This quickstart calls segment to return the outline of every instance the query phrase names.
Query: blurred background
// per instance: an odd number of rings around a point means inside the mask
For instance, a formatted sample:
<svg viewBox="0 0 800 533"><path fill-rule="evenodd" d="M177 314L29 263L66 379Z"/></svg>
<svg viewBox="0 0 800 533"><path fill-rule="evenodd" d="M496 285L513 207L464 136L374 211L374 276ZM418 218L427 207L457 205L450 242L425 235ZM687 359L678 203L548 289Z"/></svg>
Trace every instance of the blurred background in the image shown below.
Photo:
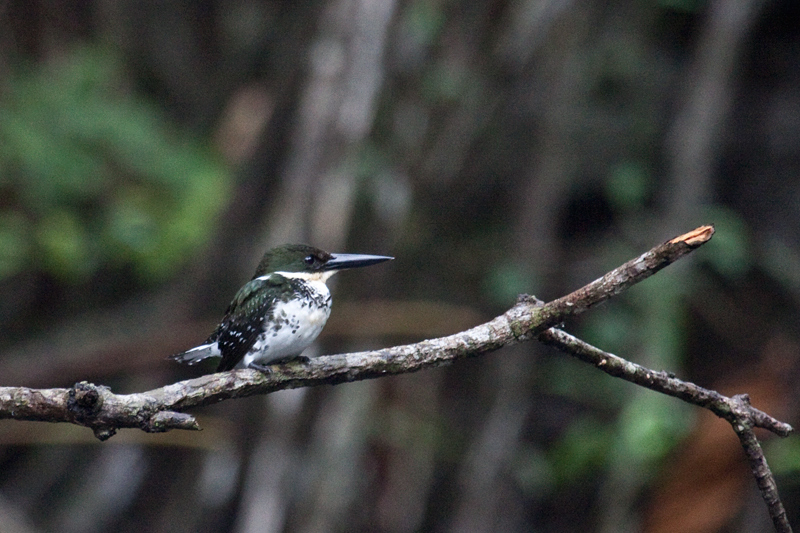
<svg viewBox="0 0 800 533"><path fill-rule="evenodd" d="M749 392L756 406L797 426L800 324L800 4L791 0L485 1L408 0L222 1L2 0L0 18L0 386L67 387L82 379L109 386L117 393L140 392L214 370L173 364L164 357L202 343L269 246L303 241L331 251L394 255L395 262L335 276L333 315L312 353L339 353L419 341L472 327L508 309L520 292L551 300L575 289L657 244L707 222L717 224L714 240L681 262L564 327L609 352L729 394ZM205 430L151 435L128 429L102 444L85 427L0 421L0 532L500 531L770 531L771 524L731 427L705 412L608 376L531 342L444 368L346 385L280 392L193 410ZM800 441L761 435L792 523L800 527Z"/></svg>

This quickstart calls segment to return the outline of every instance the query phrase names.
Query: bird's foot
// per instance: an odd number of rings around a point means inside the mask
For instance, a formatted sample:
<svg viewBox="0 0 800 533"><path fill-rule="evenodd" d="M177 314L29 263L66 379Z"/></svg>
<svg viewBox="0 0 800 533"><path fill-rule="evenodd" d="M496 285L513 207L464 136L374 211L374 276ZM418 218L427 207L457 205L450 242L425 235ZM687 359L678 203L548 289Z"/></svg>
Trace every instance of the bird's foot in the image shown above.
<svg viewBox="0 0 800 533"><path fill-rule="evenodd" d="M305 356L299 355L289 356L284 358L278 359L271 361L271 365L282 365L296 362L302 364L307 364L310 362L310 358Z"/></svg>
<svg viewBox="0 0 800 533"><path fill-rule="evenodd" d="M252 363L249 363L248 368L254 369L266 374L271 374L272 370L270 366L268 365L262 365L254 362L250 362Z"/></svg>
<svg viewBox="0 0 800 533"><path fill-rule="evenodd" d="M264 365L254 362L249 363L248 368L258 370L266 374L269 374L273 372L272 367L274 365L279 365L296 362L303 364L307 364L311 361L309 357L299 355L297 356L290 356L282 359L272 360L269 365Z"/></svg>

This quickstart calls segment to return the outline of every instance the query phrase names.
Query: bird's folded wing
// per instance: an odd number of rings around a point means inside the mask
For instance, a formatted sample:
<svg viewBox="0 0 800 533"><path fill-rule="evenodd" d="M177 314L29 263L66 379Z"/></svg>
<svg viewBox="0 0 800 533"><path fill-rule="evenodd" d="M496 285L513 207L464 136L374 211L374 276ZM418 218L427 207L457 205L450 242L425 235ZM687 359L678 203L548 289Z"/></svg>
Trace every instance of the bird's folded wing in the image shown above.
<svg viewBox="0 0 800 533"><path fill-rule="evenodd" d="M250 350L264 329L264 321L278 299L267 290L286 281L282 276L272 274L272 276L256 278L245 285L238 291L225 316L212 337L216 342L222 357L217 371L223 371L233 369Z"/></svg>

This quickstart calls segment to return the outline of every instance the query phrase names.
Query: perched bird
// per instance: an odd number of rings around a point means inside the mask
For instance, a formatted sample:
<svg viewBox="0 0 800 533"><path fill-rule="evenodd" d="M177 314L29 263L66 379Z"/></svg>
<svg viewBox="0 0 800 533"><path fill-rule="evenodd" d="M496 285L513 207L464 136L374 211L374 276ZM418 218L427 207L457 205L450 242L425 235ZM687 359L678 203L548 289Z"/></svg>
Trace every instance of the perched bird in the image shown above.
<svg viewBox="0 0 800 533"><path fill-rule="evenodd" d="M204 344L169 357L174 360L191 365L210 357L221 357L217 372L238 368L253 368L269 373L268 365L297 358L320 334L331 312L331 294L325 282L339 270L367 266L394 259L386 256L351 254L334 254L306 245L285 245L266 251L252 279L239 290L230 304L221 322Z"/></svg>

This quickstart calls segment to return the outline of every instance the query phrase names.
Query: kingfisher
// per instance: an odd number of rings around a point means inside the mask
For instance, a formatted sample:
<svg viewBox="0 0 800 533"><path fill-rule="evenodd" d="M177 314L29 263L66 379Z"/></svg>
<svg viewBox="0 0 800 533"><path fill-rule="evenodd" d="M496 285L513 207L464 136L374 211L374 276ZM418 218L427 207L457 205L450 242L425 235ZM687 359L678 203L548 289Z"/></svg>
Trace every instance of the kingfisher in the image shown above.
<svg viewBox="0 0 800 533"><path fill-rule="evenodd" d="M268 250L260 262L252 279L239 289L220 323L204 344L169 357L174 360L191 365L208 358L221 357L217 371L247 368L270 372L269 365L296 359L319 335L330 315L332 299L326 281L339 270L368 266L394 259L387 256L331 253L303 244L289 244Z"/></svg>

